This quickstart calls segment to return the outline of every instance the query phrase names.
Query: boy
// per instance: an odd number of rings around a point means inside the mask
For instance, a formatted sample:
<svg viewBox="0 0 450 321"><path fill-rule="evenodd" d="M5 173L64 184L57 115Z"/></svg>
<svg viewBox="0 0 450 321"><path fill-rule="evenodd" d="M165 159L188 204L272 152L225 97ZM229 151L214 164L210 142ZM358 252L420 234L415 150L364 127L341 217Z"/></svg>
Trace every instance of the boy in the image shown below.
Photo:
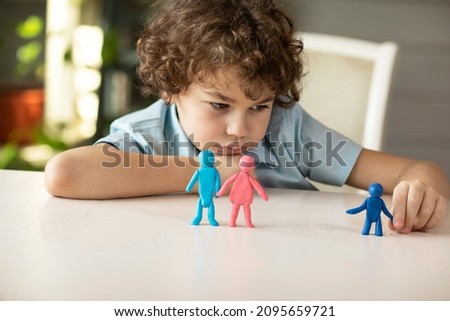
<svg viewBox="0 0 450 321"><path fill-rule="evenodd" d="M47 190L55 196L92 199L118 198L182 192L198 166L195 157L199 151L208 149L214 152L222 182L239 171L239 160L243 154L250 154L256 161L256 175L265 187L300 188L313 189L307 178L335 185L347 184L364 189L376 181L383 185L386 193L393 194L392 211L394 218L391 228L403 233L435 227L446 214L450 189L446 176L437 165L367 150L314 120L298 106L302 65L301 54L304 44L297 38L291 19L270 0L192 0L164 1L145 27L137 45L140 62L138 72L143 84L143 93L157 95L163 98L150 107L116 120L112 125L111 134L93 145L70 150L57 156L47 164L45 179Z"/></svg>

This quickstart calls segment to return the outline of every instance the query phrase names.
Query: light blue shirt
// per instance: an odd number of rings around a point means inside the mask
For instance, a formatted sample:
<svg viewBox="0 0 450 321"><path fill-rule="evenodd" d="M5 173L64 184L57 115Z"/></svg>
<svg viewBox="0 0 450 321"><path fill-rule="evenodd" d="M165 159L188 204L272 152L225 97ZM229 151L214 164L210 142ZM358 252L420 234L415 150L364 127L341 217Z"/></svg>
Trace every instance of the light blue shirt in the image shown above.
<svg viewBox="0 0 450 321"><path fill-rule="evenodd" d="M258 178L265 187L270 187L304 189L316 189L307 179L327 184L342 186L347 179L361 151L362 147L344 136L328 128L313 118L303 110L299 104L289 108L273 107L270 121L266 134L258 146L248 153L255 158ZM179 122L175 105L167 105L164 101L160 100L146 108L126 115L114 121L111 125L110 134L96 142L110 144L123 151L160 155L197 156L199 152L191 142L181 127Z"/></svg>

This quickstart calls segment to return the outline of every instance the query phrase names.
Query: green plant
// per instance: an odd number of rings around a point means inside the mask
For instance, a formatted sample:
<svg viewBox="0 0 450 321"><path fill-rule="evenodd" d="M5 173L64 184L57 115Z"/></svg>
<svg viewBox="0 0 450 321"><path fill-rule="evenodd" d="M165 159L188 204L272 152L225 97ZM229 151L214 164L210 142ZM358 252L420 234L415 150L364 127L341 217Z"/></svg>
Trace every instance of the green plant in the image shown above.
<svg viewBox="0 0 450 321"><path fill-rule="evenodd" d="M69 146L61 140L51 137L44 132L40 126L34 133L33 144L31 147L34 151L39 150L45 154L42 158L37 161L30 160L26 153L24 151L31 146L22 146L14 142L8 142L0 146L0 169L10 169L31 170L40 171L44 170L46 161L52 156L69 148Z"/></svg>
<svg viewBox="0 0 450 321"><path fill-rule="evenodd" d="M43 55L44 47L40 38L44 31L44 22L42 17L31 15L24 20L18 23L15 31L17 36L21 39L25 41L25 43L19 46L16 51L17 64L16 67L16 73L20 78L33 77L39 80L43 79L44 62Z"/></svg>

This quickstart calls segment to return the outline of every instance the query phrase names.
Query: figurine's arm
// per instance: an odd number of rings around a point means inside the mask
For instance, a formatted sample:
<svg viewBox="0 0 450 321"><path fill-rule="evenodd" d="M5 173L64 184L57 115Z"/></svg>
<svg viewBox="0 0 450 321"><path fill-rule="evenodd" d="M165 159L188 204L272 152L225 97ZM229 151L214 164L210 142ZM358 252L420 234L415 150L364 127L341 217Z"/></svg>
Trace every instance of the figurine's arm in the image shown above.
<svg viewBox="0 0 450 321"><path fill-rule="evenodd" d="M196 170L196 171L192 177L186 188L186 192L190 192L194 186L198 179L199 175L199 170Z"/></svg>
<svg viewBox="0 0 450 321"><path fill-rule="evenodd" d="M238 172L237 174L235 174L226 180L225 182L216 194L217 197L224 195L225 192L230 184L232 184L237 178L239 174Z"/></svg>
<svg viewBox="0 0 450 321"><path fill-rule="evenodd" d="M265 191L261 185L258 180L249 175L249 179L251 184L253 187L265 202L266 201L268 200L268 197Z"/></svg>
<svg viewBox="0 0 450 321"><path fill-rule="evenodd" d="M218 171L215 172L216 177L215 182L215 193L218 193L221 187L221 179ZM217 195L216 196L217 198Z"/></svg>
<svg viewBox="0 0 450 321"><path fill-rule="evenodd" d="M360 206L355 208L349 209L345 212L348 214L356 214L366 209L367 202L367 198Z"/></svg>
<svg viewBox="0 0 450 321"><path fill-rule="evenodd" d="M393 221L393 216L389 211L385 205L384 201L381 202L383 202L382 205L382 210L385 215L391 220L392 223Z"/></svg>

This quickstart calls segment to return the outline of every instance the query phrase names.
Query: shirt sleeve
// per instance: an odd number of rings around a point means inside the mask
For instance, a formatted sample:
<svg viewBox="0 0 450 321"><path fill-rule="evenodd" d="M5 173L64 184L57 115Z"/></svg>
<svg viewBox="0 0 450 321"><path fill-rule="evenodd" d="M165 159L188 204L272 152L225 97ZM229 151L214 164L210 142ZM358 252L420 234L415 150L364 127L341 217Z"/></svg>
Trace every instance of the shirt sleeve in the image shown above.
<svg viewBox="0 0 450 321"><path fill-rule="evenodd" d="M351 172L362 149L362 146L345 136L327 127L312 117L298 105L298 109L301 114L298 119L300 123L296 126L298 130L300 144L296 147L302 149L304 164L303 169L311 180L332 185L343 186Z"/></svg>
<svg viewBox="0 0 450 321"><path fill-rule="evenodd" d="M165 114L166 110L165 106L159 106L159 103L146 108L119 118L112 122L109 135L98 140L94 144L106 143L127 152L138 152L148 154L164 154L165 150L164 128Z"/></svg>
<svg viewBox="0 0 450 321"><path fill-rule="evenodd" d="M315 189L310 180L332 185L341 186L345 183L361 151L362 147L350 139L327 127L312 117L297 104L290 108L283 108L274 106L266 134L256 150L251 152L257 161L257 170L258 176L263 183L267 187L310 189Z"/></svg>

